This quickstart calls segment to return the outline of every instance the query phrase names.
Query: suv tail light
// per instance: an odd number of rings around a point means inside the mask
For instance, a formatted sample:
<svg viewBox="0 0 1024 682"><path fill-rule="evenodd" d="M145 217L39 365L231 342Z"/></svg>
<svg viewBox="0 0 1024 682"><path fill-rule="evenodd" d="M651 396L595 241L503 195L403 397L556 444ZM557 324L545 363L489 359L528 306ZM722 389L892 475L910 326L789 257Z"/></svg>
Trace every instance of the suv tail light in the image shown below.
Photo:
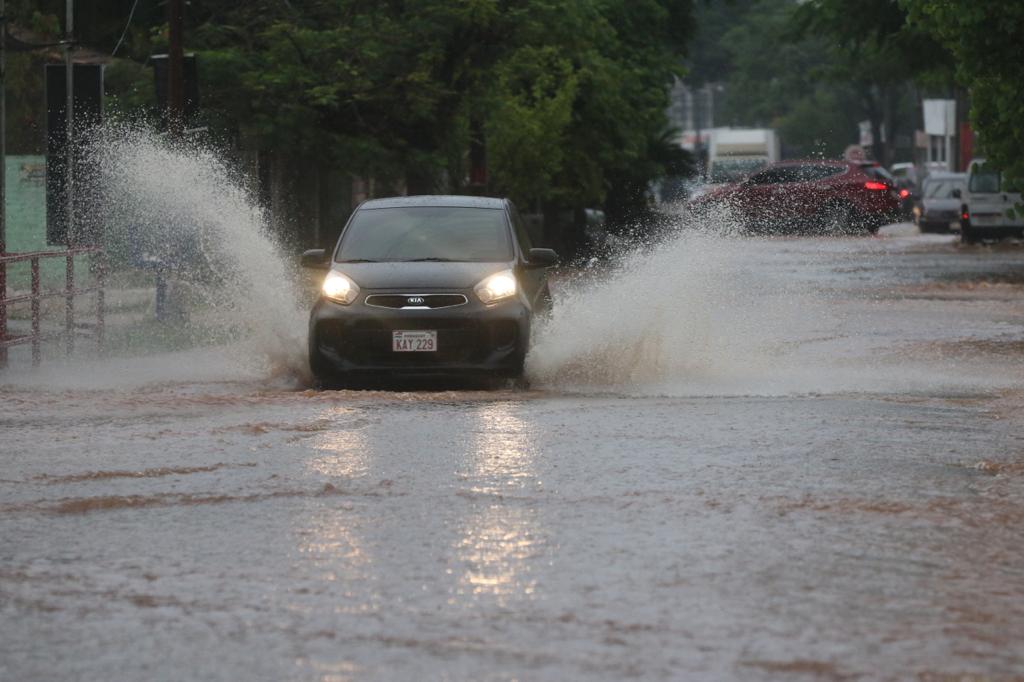
<svg viewBox="0 0 1024 682"><path fill-rule="evenodd" d="M868 181L864 183L864 188L868 190L879 191L884 191L889 189L889 187L886 183L875 181Z"/></svg>
<svg viewBox="0 0 1024 682"><path fill-rule="evenodd" d="M909 190L905 188L899 191L899 194L900 198L907 198L910 194Z"/></svg>

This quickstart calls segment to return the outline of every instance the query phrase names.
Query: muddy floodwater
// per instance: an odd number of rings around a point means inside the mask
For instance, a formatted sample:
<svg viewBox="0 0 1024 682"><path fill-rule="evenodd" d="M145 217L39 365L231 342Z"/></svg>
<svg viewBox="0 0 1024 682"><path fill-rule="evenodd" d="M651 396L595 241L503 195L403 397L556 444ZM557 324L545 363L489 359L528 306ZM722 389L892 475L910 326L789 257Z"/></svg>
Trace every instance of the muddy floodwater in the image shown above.
<svg viewBox="0 0 1024 682"><path fill-rule="evenodd" d="M878 238L739 240L678 249L609 275L567 283L551 329L538 340L530 390L315 391L235 363L239 350L217 348L0 373L0 680L413 680L832 679L1011 680L1024 678L1024 246L960 247L951 237L919 235L904 225Z"/></svg>

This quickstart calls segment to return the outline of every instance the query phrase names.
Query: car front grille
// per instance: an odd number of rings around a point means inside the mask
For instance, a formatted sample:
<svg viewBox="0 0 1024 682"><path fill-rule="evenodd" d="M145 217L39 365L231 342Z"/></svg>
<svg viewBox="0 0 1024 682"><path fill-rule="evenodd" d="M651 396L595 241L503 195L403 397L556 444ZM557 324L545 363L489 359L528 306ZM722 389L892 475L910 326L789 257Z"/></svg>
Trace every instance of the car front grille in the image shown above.
<svg viewBox="0 0 1024 682"><path fill-rule="evenodd" d="M517 342L519 335L516 323L508 320L485 322L469 319L435 319L411 317L403 320L392 319L387 321L368 319L354 321L347 325L332 321L324 322L320 328L321 345L329 347L333 352L357 364L399 367L406 365L421 365L425 363L453 363L481 361L492 351L510 347ZM392 332L396 330L433 330L437 332L437 351L429 353L395 353L392 349Z"/></svg>
<svg viewBox="0 0 1024 682"><path fill-rule="evenodd" d="M464 294L372 294L367 297L365 302L367 306L397 309L410 308L414 309L419 308L439 309L465 305L469 301Z"/></svg>

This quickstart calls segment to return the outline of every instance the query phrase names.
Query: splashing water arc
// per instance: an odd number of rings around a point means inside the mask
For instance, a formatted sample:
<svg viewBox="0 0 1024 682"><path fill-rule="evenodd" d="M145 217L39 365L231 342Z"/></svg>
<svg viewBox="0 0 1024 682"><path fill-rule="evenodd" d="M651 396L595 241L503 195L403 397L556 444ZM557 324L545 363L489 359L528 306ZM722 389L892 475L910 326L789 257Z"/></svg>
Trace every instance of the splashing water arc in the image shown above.
<svg viewBox="0 0 1024 682"><path fill-rule="evenodd" d="M668 237L617 255L608 274L598 277L574 276L560 286L551 320L541 328L527 366L531 379L541 385L568 385L577 388L662 388L712 381L719 385L759 376L778 364L778 347L791 338L795 327L806 326L810 306L819 320L829 318L824 309L784 280L750 268L751 251L748 240L740 239L737 220L726 209L703 212L694 222L681 219Z"/></svg>
<svg viewBox="0 0 1024 682"><path fill-rule="evenodd" d="M167 268L176 284L187 290L190 310L184 323L207 330L211 342L227 337L239 346L232 354L242 364L263 363L266 372L303 377L307 374L305 351L306 314L301 305L296 273L285 258L283 246L271 235L268 214L220 154L197 143L172 141L143 127L121 125L99 128L90 139L87 153L97 172L95 219L114 258L137 265L146 261Z"/></svg>
<svg viewBox="0 0 1024 682"><path fill-rule="evenodd" d="M724 208L678 216L657 239L621 247L603 267L560 273L554 284L554 307L550 320L539 325L527 362L528 378L539 389L670 395L772 395L847 390L914 389L965 384L954 368L901 359L896 364L883 360L888 328L847 294L836 300L832 287L837 259L849 257L844 242L773 241L741 234L737 218ZM137 367L135 382L287 378L292 384L309 385L306 345L308 310L290 252L274 235L267 213L223 155L198 143L172 141L143 127L106 126L93 134L88 152L97 174L90 219L103 229L112 257L130 265L154 259L171 273L186 312L171 323L190 328L193 347L154 359L150 348L132 348ZM985 376L985 386L1000 384L1000 377Z"/></svg>

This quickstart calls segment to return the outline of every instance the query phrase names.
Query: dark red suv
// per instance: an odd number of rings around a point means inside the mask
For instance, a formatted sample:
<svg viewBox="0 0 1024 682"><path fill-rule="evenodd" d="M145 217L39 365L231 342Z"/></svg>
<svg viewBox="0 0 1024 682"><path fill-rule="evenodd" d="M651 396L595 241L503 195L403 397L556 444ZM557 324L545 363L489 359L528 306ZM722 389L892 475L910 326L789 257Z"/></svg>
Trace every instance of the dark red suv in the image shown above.
<svg viewBox="0 0 1024 682"><path fill-rule="evenodd" d="M881 226L898 219L900 204L894 178L882 167L871 162L857 162L822 160L800 160L775 163L740 183L725 187L701 197L697 204L727 203L751 231L790 231L839 232L867 231L876 232Z"/></svg>

